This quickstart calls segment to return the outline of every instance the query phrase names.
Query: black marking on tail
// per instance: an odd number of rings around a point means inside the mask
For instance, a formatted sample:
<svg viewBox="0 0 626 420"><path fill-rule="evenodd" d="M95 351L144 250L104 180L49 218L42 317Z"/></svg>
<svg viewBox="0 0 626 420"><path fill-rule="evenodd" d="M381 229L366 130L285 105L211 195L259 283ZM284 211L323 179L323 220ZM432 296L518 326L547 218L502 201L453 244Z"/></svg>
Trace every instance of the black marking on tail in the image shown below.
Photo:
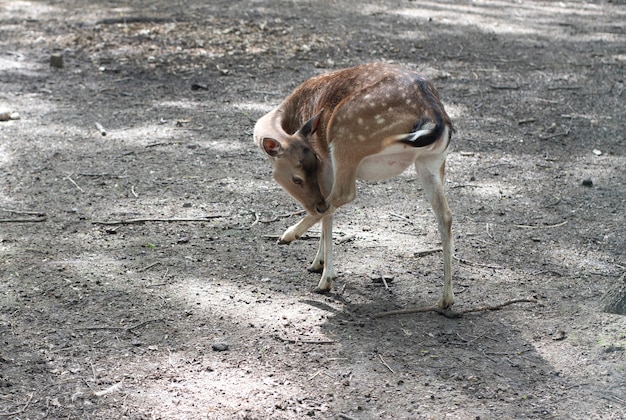
<svg viewBox="0 0 626 420"><path fill-rule="evenodd" d="M435 126L430 132L413 139L415 133L421 130L426 125L433 122L432 120L424 118L420 119L415 125L411 133L407 134L405 138L400 140L401 142L414 147L423 147L428 146L435 142L442 134L444 127L444 123L441 115L437 112Z"/></svg>
<svg viewBox="0 0 626 420"><path fill-rule="evenodd" d="M413 80L418 87L422 97L428 104L436 121L424 116L416 123L411 133L407 134L404 139L399 141L414 147L424 147L432 144L437 141L444 131L447 125L449 129L449 142L451 134L454 130L442 106L437 93L433 86L423 77L419 74L415 74ZM423 129L428 124L435 124L435 126L430 132L424 133L416 137L416 133Z"/></svg>

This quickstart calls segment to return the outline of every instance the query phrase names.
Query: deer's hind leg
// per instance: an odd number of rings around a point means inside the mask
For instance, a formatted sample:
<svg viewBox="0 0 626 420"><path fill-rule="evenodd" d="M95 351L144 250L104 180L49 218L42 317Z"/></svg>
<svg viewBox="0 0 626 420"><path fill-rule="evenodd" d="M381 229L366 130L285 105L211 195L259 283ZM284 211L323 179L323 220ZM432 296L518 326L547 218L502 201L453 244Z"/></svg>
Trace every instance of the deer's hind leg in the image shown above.
<svg viewBox="0 0 626 420"><path fill-rule="evenodd" d="M453 305L454 299L451 277L452 277L452 267L451 263L453 246L453 242L451 229L452 221L452 215L444 192L445 156L443 158L439 157L435 159L419 159L415 164L417 172L423 184L424 190L430 202L438 223L438 228L441 238L443 253L444 271L443 292L438 304L439 308L446 309Z"/></svg>

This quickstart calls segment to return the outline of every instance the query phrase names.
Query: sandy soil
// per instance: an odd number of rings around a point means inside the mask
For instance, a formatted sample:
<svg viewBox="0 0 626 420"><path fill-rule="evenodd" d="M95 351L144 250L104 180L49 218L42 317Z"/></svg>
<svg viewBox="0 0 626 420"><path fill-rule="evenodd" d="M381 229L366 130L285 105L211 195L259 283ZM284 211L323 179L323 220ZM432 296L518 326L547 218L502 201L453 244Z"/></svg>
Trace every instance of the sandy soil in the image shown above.
<svg viewBox="0 0 626 420"><path fill-rule="evenodd" d="M601 312L600 299L626 272L626 92L626 5L619 1L338 1L223 1L39 1L0 1L0 111L19 112L19 119L0 122L0 414L3 418L262 419L521 418L626 419L626 318ZM448 163L447 195L454 214L456 311L525 299L538 300L449 319L432 312L374 318L377 312L435 304L441 291L441 254L421 252L439 247L434 217L412 172L386 182L360 183L358 200L336 214L335 263L340 275L332 294L313 294L319 275L306 272L320 231L288 246L277 246L273 238L298 219L299 206L272 181L270 167L251 141L253 122L283 99L297 85L314 74L371 61L390 61L421 71L433 80L457 129ZM62 56L63 68L50 66L50 56ZM376 280L387 275L389 288Z"/></svg>

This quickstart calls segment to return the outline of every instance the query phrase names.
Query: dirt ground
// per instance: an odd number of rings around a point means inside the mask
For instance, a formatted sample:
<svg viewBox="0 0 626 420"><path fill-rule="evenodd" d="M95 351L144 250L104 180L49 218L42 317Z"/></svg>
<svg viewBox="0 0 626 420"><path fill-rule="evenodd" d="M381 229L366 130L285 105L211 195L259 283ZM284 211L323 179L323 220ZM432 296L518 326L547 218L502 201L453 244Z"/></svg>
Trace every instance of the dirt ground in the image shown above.
<svg viewBox="0 0 626 420"><path fill-rule="evenodd" d="M626 273L626 7L623 1L384 0L370 1L162 1L0 0L0 110L20 113L0 124L0 418L261 419L399 419L626 418L626 318L601 311L601 298ZM288 246L275 245L275 237L298 220L299 206L272 181L270 167L251 140L254 121L281 101L298 84L314 74L371 61L388 61L421 71L433 80L457 129L449 157L446 190L454 216L455 257L453 278L457 311L523 299L538 300L449 319L433 312L375 318L380 311L433 305L441 295L442 254L430 251L440 246L433 215L412 172L385 182L359 183L359 198L336 215L335 263L340 275L330 295L313 294L320 275L305 271L315 253L318 230ZM64 67L50 66L51 56L61 56Z"/></svg>

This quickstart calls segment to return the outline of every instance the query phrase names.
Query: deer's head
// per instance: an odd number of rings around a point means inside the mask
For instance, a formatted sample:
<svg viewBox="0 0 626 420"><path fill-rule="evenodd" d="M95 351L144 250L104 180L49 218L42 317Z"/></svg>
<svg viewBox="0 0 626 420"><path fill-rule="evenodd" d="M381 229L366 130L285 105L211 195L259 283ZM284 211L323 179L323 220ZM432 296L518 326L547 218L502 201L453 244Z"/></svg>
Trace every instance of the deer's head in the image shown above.
<svg viewBox="0 0 626 420"><path fill-rule="evenodd" d="M255 141L268 157L273 167L273 176L277 183L294 198L302 204L309 214L318 215L325 213L329 207L320 187L323 175L322 163L311 146L310 139L315 133L318 127L323 110L302 125L302 127L293 134L286 133L280 124L276 123L276 118L262 118L255 127L254 132Z"/></svg>

